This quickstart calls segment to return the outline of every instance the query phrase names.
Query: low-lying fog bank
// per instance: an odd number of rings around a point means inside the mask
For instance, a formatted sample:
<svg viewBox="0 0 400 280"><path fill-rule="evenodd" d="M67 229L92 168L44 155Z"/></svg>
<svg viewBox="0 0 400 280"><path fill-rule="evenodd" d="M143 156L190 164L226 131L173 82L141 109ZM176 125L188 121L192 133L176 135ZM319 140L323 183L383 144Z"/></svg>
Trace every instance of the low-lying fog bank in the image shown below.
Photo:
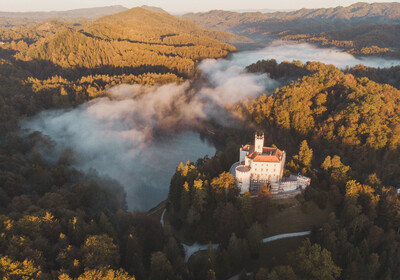
<svg viewBox="0 0 400 280"><path fill-rule="evenodd" d="M201 140L198 133L194 132L204 120L211 119L230 126L228 113L223 109L226 105L249 97L253 98L263 93L271 93L280 85L277 81L270 79L267 75L244 73L245 67L262 59L275 59L279 62L284 61L300 60L304 63L308 61L319 61L335 65L341 68L362 63L369 66L384 67L400 64L400 61L377 58L358 59L351 55L332 49L324 49L305 44L297 44L276 42L261 50L240 52L233 54L230 59L204 60L199 66L206 78L204 83L198 81L185 83L151 87L132 85L120 85L109 90L109 97L95 99L74 109L45 111L34 118L23 123L21 127L39 131L55 141L58 151L69 148L77 155L76 168L84 170L96 169L98 173L111 177L121 183L127 191L127 202L130 209L148 210L167 197L171 177L180 162L193 161L206 155L214 156L215 148Z"/></svg>

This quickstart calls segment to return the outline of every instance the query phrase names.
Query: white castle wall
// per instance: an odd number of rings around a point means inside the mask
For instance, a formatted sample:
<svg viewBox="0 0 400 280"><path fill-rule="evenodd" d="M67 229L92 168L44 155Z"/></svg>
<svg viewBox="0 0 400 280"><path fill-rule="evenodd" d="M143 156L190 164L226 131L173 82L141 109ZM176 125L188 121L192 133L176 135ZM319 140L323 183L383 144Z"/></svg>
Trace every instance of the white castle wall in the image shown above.
<svg viewBox="0 0 400 280"><path fill-rule="evenodd" d="M236 167L235 171L236 177L238 184L238 186L241 190L241 194L245 194L244 193L249 191L250 189L250 181L251 175L250 168L247 167L242 165L240 165Z"/></svg>
<svg viewBox="0 0 400 280"><path fill-rule="evenodd" d="M310 183L310 178L299 175L292 175L288 178L283 178L284 167L286 160L286 152L282 150L282 157L279 158L280 162L273 162L253 161L249 156L249 145L243 151L244 147L240 149L238 166L232 166L231 168L237 180L239 188L241 189L241 194L243 194L247 191L250 191L251 186L256 189L262 184L267 182L271 184L272 192L288 192L296 190L305 189ZM267 154L263 154L264 134L259 135L255 135L254 151L263 156L268 156Z"/></svg>

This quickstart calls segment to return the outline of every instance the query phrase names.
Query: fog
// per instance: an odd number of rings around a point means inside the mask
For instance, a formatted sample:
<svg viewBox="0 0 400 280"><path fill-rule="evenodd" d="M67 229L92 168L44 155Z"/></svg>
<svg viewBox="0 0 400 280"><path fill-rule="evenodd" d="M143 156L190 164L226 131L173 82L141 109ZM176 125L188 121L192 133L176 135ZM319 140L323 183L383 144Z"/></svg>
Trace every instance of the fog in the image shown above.
<svg viewBox="0 0 400 280"><path fill-rule="evenodd" d="M170 84L161 86L147 87L135 85L120 85L108 90L108 96L95 99L74 109L45 111L34 118L23 123L21 127L42 132L56 143L57 154L68 147L77 156L73 166L84 171L94 169L101 175L108 176L120 182L127 192L127 202L130 209L148 210L167 197L170 180L180 162L194 161L207 155L211 156L215 155L215 148L207 142L202 141L196 130L206 120L218 121L227 126L232 119L223 108L227 105L249 97L255 97L265 91L271 92L280 84L264 76L243 73L243 67L238 66L233 62L228 63L224 60L205 60L200 66L208 82L202 83L189 81L182 84Z"/></svg>
<svg viewBox="0 0 400 280"><path fill-rule="evenodd" d="M359 64L363 64L370 67L374 67L387 68L393 66L400 65L400 60L392 59L387 59L376 57L366 57L358 58L352 55L334 48L320 48L307 43L298 43L283 41L275 41L265 48L255 51L246 51L235 54L233 60L241 66L246 66L259 60L264 59L274 59L278 62L287 61L299 60L304 63L311 61L319 61L328 64L332 64L342 69L343 69L347 66L352 67Z"/></svg>
<svg viewBox="0 0 400 280"><path fill-rule="evenodd" d="M170 180L178 164L189 160L194 161L206 155L213 156L216 148L202 140L196 131L203 122L211 119L230 126L232 119L224 108L229 104L265 93L270 94L279 86L278 82L271 79L266 75L245 73L244 67L261 59L275 59L279 62L297 60L304 62L314 60L332 64L342 68L348 65L352 66L361 63L372 66L387 66L398 62L373 58L365 59L358 59L351 55L332 49L322 49L306 44L292 44L276 42L262 50L241 52L232 55L229 59L205 60L198 66L203 75L199 81L189 81L182 84L172 84L161 86L147 87L135 85L121 85L108 90L108 96L95 99L74 109L45 111L34 118L23 123L21 127L39 131L55 141L58 153L69 147L77 156L73 166L86 172L93 168L101 175L110 177L120 182L127 192L127 202L130 209L148 210L167 197Z"/></svg>

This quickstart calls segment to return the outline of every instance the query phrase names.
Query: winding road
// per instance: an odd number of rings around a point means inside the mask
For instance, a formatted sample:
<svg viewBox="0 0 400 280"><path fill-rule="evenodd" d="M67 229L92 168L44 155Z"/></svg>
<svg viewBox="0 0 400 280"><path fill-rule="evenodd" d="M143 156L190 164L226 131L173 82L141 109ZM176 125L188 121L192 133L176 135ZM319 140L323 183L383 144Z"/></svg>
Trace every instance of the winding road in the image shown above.
<svg viewBox="0 0 400 280"><path fill-rule="evenodd" d="M262 243L266 243L271 242L282 239L297 237L310 235L312 231L305 231L301 232L289 233L280 234L268 237L262 239ZM185 262L187 262L192 255L200 251L207 250L210 244L206 244L202 245L196 242L195 244L189 245L182 243L181 243L184 248L185 252ZM161 215L160 222L163 228L164 226L164 216L166 212L165 208ZM219 245L220 244L211 244L211 245L213 249L217 249Z"/></svg>
<svg viewBox="0 0 400 280"><path fill-rule="evenodd" d="M281 234L269 237L262 239L262 243L266 243L271 242L282 239L297 237L310 235L312 231L303 231L305 232L287 233ZM185 256L185 262L187 262L192 255L199 251L206 250L208 249L209 244L201 245L197 243L195 243L192 245L187 245L183 243L182 244L185 250L186 255ZM216 249L217 247L218 249L219 244L212 244L212 248Z"/></svg>

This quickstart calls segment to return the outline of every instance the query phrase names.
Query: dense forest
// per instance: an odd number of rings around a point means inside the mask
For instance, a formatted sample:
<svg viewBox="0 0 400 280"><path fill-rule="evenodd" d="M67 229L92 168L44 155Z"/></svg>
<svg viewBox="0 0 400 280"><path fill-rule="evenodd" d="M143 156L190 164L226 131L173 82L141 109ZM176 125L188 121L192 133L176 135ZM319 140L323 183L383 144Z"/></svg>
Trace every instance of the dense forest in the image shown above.
<svg viewBox="0 0 400 280"><path fill-rule="evenodd" d="M201 59L224 57L236 48L225 42L245 40L241 37L215 31L207 31L186 20L178 19L162 11L137 8L88 22L71 23L54 21L32 25L0 28L0 129L0 279L8 279L111 280L156 279L228 279L236 274L241 279L267 280L278 279L400 279L400 201L395 189L400 185L400 100L399 67L376 69L361 65L344 70L317 62L292 62L260 61L247 67L246 72L264 73L281 82L282 86L271 95L264 94L255 99L245 100L228 108L237 119L237 123L229 128L212 122L205 125L215 128L216 133L208 133L208 137L220 147L216 155L180 164L171 179L168 198L165 202L149 212L127 211L125 192L118 182L101 176L94 170L84 173L72 167L77 155L67 149L56 159L49 157L56 147L52 140L37 132L29 133L19 130L19 121L46 109L70 108L107 93L105 89L121 83L150 85L183 81L196 76L196 65ZM311 185L301 194L286 201L274 200L267 183L255 197L247 193L241 196L234 177L227 171L237 159L239 146L251 141L255 129L266 134L266 145L277 145L288 153L285 174L301 173L313 179ZM366 4L357 4L351 9L324 10L323 14L334 19L350 13L349 21L357 21L357 17L376 17L379 24L383 17L377 16L396 6L389 4L374 4L377 10L368 10ZM350 27L348 34L328 33L330 40L345 40L360 32L353 48L368 47L359 43L369 38L383 26L374 24L370 30ZM263 239L300 225L312 233L306 238L286 239L268 246ZM281 17L309 16L312 21L321 16L318 11L303 11L277 14ZM210 244L204 249L186 257L184 245L193 243ZM396 20L398 10L390 10L389 20ZM394 43L382 39L382 49Z"/></svg>
<svg viewBox="0 0 400 280"><path fill-rule="evenodd" d="M256 124L259 130L265 131L269 145L276 143L288 149L289 159L286 167L288 172L304 174L312 178L312 185L296 200L302 205L300 210L309 214L312 205L317 205L319 209L330 209L331 213L326 217L320 230L315 227L310 237L302 242L282 260L274 262L265 250L261 240L270 230L270 223L274 223L274 217L282 206L272 200L268 185L254 198L247 193L240 197L233 177L225 172L236 159L238 143L233 143L218 155L205 161L181 164L171 181L167 216L177 235L189 242L194 240L220 244L217 249L210 245L208 249L191 257L188 263L189 271L194 271L193 279L225 279L235 274L240 274L239 279L397 279L400 275L397 261L400 250L398 235L400 216L400 201L394 187L399 184L400 168L398 160L400 148L398 124L399 119L400 91L390 86L373 82L364 77L358 78L349 73L345 73L333 66L315 62L303 64L299 62L278 64L274 61L260 61L248 67L248 71L264 72L276 78L289 78L293 81L269 96L263 95L252 101L243 103L235 109L249 122ZM225 170L216 168L216 166L225 166Z"/></svg>
<svg viewBox="0 0 400 280"><path fill-rule="evenodd" d="M167 271L173 275L187 275L182 247L177 239L162 228L159 220L145 213L127 211L124 191L118 182L102 178L94 172L84 174L70 166L76 156L69 150L64 151L58 160L48 159L55 144L39 133L26 134L19 131L19 121L23 118L34 115L43 110L76 106L100 95L109 87L119 84L152 84L179 82L194 76L196 63L203 58L217 58L225 56L236 48L221 41L237 36L202 29L188 21L178 19L168 14L138 8L108 17L104 17L92 22L71 23L54 21L31 25L1 28L0 35L0 126L0 279L136 279L159 279L157 272L167 263L174 265Z"/></svg>
<svg viewBox="0 0 400 280"><path fill-rule="evenodd" d="M139 279L148 279L151 264L150 260L153 253L157 253L153 261L158 257L167 261L166 256L167 251L169 261L184 262L178 258L184 253L174 237L164 233L159 220L140 212L131 213L126 211L125 192L117 182L101 178L95 174L83 174L69 166L74 157L71 151L66 150L55 163L50 163L38 152L39 148L51 149L52 144L37 132L24 138L10 134L6 139L2 138L2 145L0 151L0 223L0 279L136 279L132 275Z"/></svg>
<svg viewBox="0 0 400 280"><path fill-rule="evenodd" d="M340 156L344 158L351 164L352 168L367 173L377 173L387 184L400 177L398 164L400 131L399 130L400 94L399 90L389 85L374 82L365 77L356 77L349 73L345 73L333 66L315 62L303 64L296 62L289 68L286 63L278 64L274 61L263 61L248 67L249 70L261 72L265 64L265 72L277 69L282 69L282 73L296 73L301 77L288 85L282 87L269 97L262 95L245 108L245 112L258 124L273 128L278 127L282 132L294 133L301 137L309 137L318 146L324 146L330 151L341 152ZM305 74L306 70L311 74Z"/></svg>
<svg viewBox="0 0 400 280"><path fill-rule="evenodd" d="M242 39L238 36L203 29L186 20L182 20L163 12L156 12L143 8L136 8L110 16L102 17L92 22L75 24L53 21L35 25L7 27L0 28L0 81L2 85L0 89L0 131L3 133L17 128L17 120L22 116L31 116L44 109L69 107L78 105L90 99L103 94L105 89L120 84L141 84L150 85L180 82L195 75L195 68L198 61L205 58L217 58L225 56L236 48L221 41Z"/></svg>

